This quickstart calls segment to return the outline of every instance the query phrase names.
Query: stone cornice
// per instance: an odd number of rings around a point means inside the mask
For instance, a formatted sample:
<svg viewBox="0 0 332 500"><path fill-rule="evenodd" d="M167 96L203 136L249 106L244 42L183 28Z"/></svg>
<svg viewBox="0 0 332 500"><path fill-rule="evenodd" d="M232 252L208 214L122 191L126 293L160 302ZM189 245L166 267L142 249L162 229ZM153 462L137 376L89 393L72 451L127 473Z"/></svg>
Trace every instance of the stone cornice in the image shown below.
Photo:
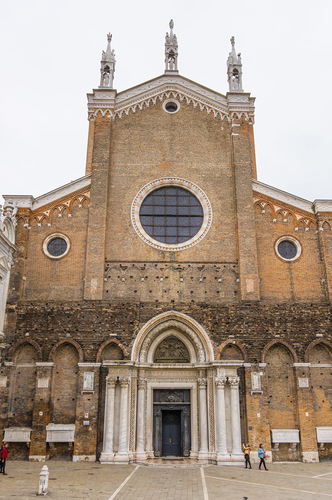
<svg viewBox="0 0 332 500"><path fill-rule="evenodd" d="M40 207L44 207L49 204L83 188L91 184L91 174L87 175L49 192L42 195L36 198L31 195L2 195L6 203L12 202L13 206L20 209L25 208L35 211Z"/></svg>
<svg viewBox="0 0 332 500"><path fill-rule="evenodd" d="M206 111L208 114L212 113L214 117L218 116L222 119L226 118L230 121L234 116L240 119L243 115L246 120L254 121L254 99L247 93L230 93L225 96L192 81L179 75L163 75L154 79L116 94L116 91L108 91L94 90L92 94L88 94L88 105L89 119L94 119L99 112L104 116L108 114L114 119L117 115L120 119L124 113L127 115L131 112L135 113L137 109L141 109L145 106L156 103L158 99L161 101L165 99L174 98L178 99Z"/></svg>
<svg viewBox="0 0 332 500"><path fill-rule="evenodd" d="M261 194L273 199L276 201L283 202L291 207L299 209L308 213L312 215L314 213L312 208L313 204L312 202L296 196L292 194L286 192L279 189L265 184L256 180L253 180L253 191L259 194Z"/></svg>

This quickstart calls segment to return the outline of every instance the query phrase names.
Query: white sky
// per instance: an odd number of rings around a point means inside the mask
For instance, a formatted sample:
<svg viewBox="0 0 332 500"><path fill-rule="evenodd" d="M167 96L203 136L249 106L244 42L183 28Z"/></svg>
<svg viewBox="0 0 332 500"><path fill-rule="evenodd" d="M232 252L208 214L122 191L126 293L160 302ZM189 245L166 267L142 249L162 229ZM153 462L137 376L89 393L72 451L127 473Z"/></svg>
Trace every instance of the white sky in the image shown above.
<svg viewBox="0 0 332 500"><path fill-rule="evenodd" d="M121 91L164 73L164 42L169 20L173 17L179 44L179 66L180 74L221 93L227 93L226 59L230 50L230 36L235 35L237 52L242 52L244 90L256 97L256 121L255 130L258 180L312 201L316 199L331 199L332 159L331 123L332 113L332 34L332 0L227 0L170 0L166 2L147 0L89 0L13 0L2 3L0 23L1 110L0 131L0 194L31 194L36 197L84 175L88 124L87 119L86 94L99 85L101 51L106 49L106 34L113 33L112 47L117 59L114 88Z"/></svg>

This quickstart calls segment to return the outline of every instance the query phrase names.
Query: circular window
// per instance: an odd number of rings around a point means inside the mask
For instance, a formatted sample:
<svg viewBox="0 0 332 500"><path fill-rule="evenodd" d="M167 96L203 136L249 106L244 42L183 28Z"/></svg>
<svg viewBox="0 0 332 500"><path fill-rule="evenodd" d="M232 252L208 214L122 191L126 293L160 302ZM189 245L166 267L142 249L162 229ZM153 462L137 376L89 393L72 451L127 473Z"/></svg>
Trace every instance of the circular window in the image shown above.
<svg viewBox="0 0 332 500"><path fill-rule="evenodd" d="M163 108L166 112L170 113L174 113L178 112L180 108L180 104L178 101L174 100L165 100L163 104Z"/></svg>
<svg viewBox="0 0 332 500"><path fill-rule="evenodd" d="M68 238L61 234L56 233L51 235L46 238L43 244L43 250L45 254L49 257L53 259L58 259L64 256L68 253L70 247L70 243Z"/></svg>
<svg viewBox="0 0 332 500"><path fill-rule="evenodd" d="M288 236L284 236L286 237L279 238L275 245L276 252L278 256L287 261L293 261L297 259L301 254L301 247L299 242L295 238Z"/></svg>
<svg viewBox="0 0 332 500"><path fill-rule="evenodd" d="M144 199L141 205L139 214L141 225L148 235L157 241L169 244L178 244L189 240L199 232L203 222L203 209L198 199L189 191L177 186L167 186L153 191Z"/></svg>
<svg viewBox="0 0 332 500"><path fill-rule="evenodd" d="M210 228L212 220L212 211L210 203L206 195L198 186L183 179L173 178L171 179L161 179L152 182L142 188L135 198L132 205L132 223L138 235L147 243L159 249L166 250L182 250L190 247L202 239Z"/></svg>

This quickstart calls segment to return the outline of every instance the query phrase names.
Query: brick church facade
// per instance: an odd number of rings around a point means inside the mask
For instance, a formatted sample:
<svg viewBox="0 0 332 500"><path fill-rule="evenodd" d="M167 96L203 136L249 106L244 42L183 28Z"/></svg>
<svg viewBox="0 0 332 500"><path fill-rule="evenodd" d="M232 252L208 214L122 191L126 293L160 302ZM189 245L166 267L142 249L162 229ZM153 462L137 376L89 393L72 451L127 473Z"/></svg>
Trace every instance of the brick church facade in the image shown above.
<svg viewBox="0 0 332 500"><path fill-rule="evenodd" d="M243 464L242 442L250 442L255 460L259 443L264 443L269 460L316 461L332 456L332 339L331 316L332 278L332 200L317 200L313 203L257 181L254 139L254 98L242 89L242 64L233 42L227 64L229 91L224 96L178 74L178 45L172 22L165 43L165 74L121 92L113 89L115 58L109 34L107 49L102 55L100 86L88 95L89 130L85 176L42 196L5 196L4 214L15 214L15 252L8 293L2 348L0 383L1 432L11 448L12 457L40 460L58 458L116 463L142 462L159 457L187 457L200 463Z"/></svg>

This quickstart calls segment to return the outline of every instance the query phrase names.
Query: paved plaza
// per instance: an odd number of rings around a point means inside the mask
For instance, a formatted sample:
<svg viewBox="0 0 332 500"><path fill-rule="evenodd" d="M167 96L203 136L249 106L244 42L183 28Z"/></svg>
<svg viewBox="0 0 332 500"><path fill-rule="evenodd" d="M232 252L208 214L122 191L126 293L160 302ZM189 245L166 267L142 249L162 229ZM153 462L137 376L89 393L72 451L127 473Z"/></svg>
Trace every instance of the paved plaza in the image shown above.
<svg viewBox="0 0 332 500"><path fill-rule="evenodd" d="M300 500L313 499L318 500L332 498L332 462L318 464L286 463L270 464L269 471L259 471L256 463L251 470L237 467L197 466L192 467L176 465L165 466L127 465L102 465L98 463L50 461L46 463L49 469L49 488L47 498L57 500L85 499L94 500L218 500L222 499L233 500L243 500L246 496L248 500L279 499ZM8 460L7 465L8 476L0 475L0 499L8 499L13 497L29 500L35 498L38 491L39 474L44 464Z"/></svg>

